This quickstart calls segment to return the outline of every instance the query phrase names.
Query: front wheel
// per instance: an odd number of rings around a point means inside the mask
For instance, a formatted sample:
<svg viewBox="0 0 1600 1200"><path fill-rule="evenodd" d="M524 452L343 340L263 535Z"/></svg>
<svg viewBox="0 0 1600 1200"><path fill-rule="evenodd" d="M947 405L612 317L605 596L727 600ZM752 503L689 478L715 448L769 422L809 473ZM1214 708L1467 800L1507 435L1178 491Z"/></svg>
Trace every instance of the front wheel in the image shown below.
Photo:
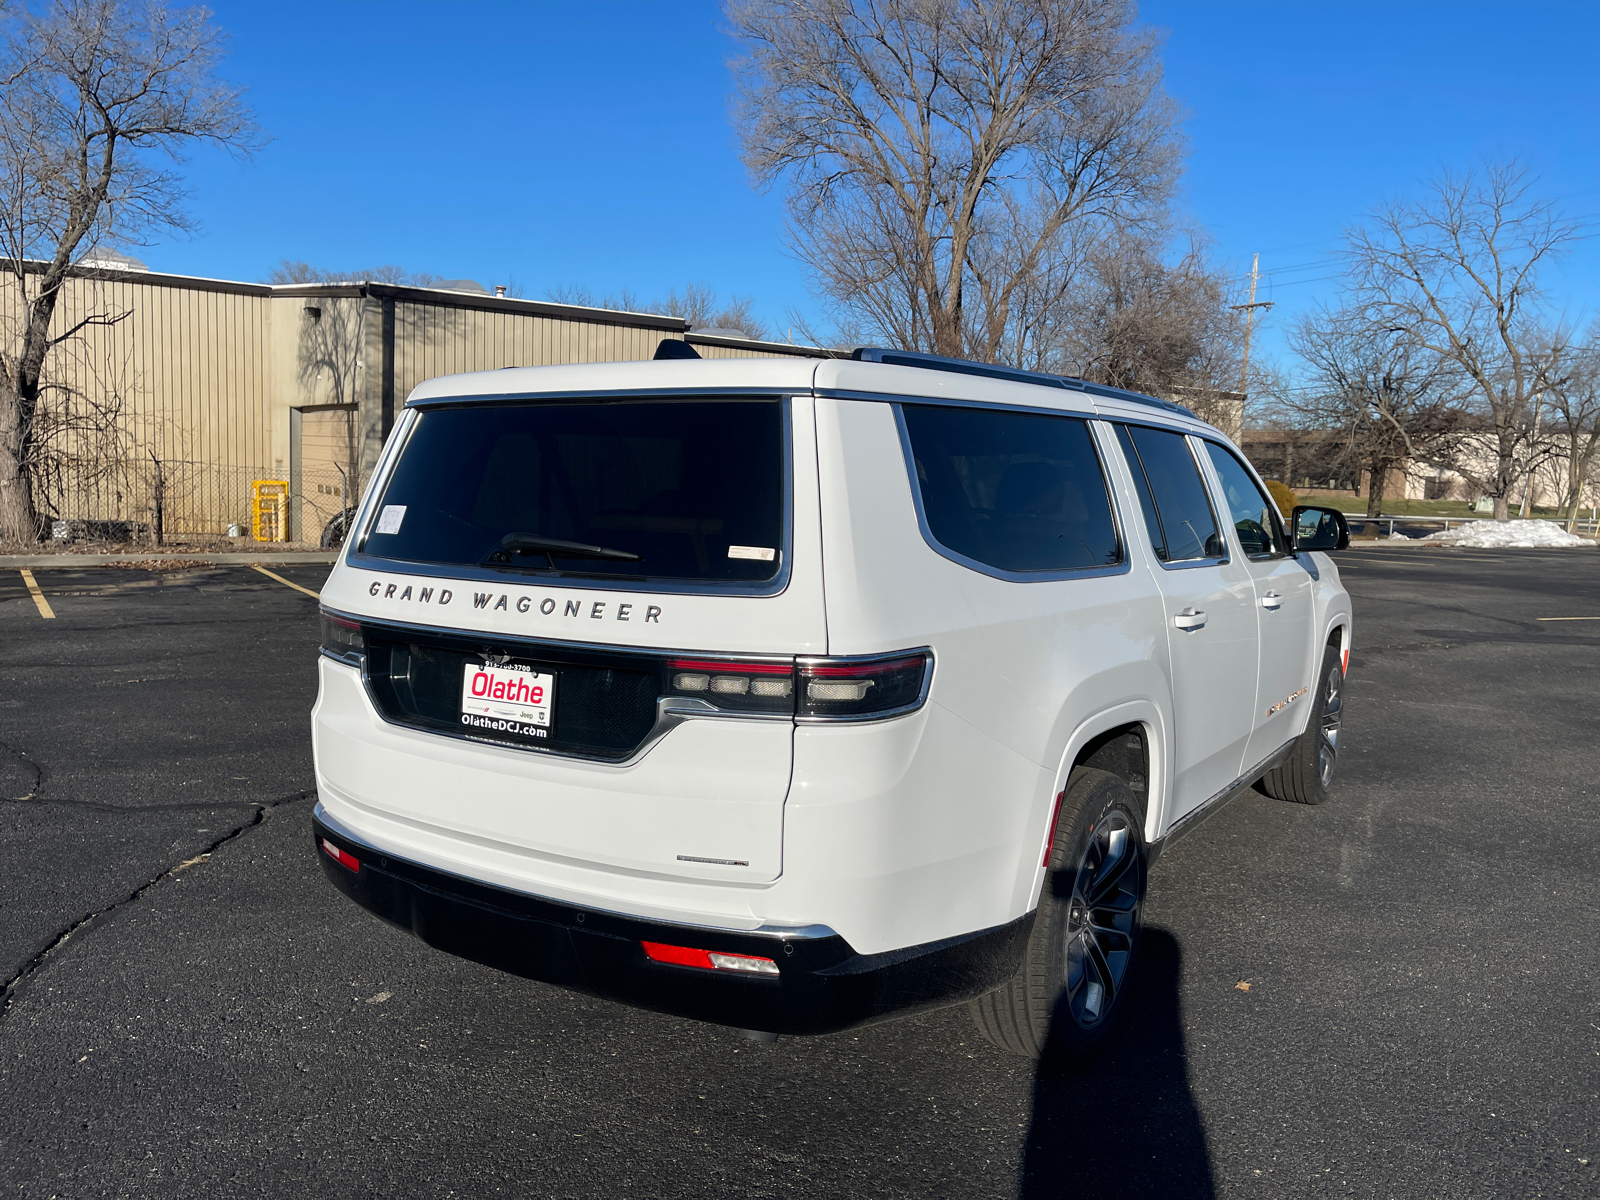
<svg viewBox="0 0 1600 1200"><path fill-rule="evenodd" d="M1286 761L1268 772L1261 781L1262 790L1277 799L1306 804L1321 804L1327 799L1337 761L1343 712L1344 673L1339 635L1335 635L1326 646L1321 664L1313 710L1306 728Z"/></svg>
<svg viewBox="0 0 1600 1200"><path fill-rule="evenodd" d="M1101 1045L1122 1006L1139 940L1146 883L1146 855L1138 802L1124 780L1103 770L1079 769L1069 783L1057 821L1045 881L1023 965L1012 979L996 991L972 1001L970 1008L980 1032L1003 1049L1064 1066L1084 1061Z"/></svg>

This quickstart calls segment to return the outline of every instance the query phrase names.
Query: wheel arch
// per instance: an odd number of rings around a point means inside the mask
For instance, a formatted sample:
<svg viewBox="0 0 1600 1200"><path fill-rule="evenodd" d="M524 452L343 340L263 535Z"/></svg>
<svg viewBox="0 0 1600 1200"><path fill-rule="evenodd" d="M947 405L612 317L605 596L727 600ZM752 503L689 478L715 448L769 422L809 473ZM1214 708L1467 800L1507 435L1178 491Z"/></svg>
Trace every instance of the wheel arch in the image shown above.
<svg viewBox="0 0 1600 1200"><path fill-rule="evenodd" d="M1020 912L1031 911L1039 896L1059 802L1075 769L1086 766L1107 770L1125 779L1142 804L1146 841L1153 840L1165 812L1170 760L1169 724L1161 708L1151 700L1132 700L1105 708L1082 720L1068 738L1045 804L1031 823L1035 836L1027 840L1018 872ZM1138 743L1137 750L1128 745L1130 737Z"/></svg>

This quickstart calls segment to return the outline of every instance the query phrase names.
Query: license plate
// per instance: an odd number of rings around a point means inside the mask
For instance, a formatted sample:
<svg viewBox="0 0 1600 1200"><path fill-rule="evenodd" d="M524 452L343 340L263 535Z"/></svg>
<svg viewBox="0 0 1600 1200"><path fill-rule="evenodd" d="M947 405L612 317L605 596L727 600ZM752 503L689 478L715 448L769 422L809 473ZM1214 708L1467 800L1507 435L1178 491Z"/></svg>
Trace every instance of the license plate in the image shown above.
<svg viewBox="0 0 1600 1200"><path fill-rule="evenodd" d="M468 661L464 668L461 699L461 722L469 728L543 738L550 736L554 710L555 674L522 665L499 666Z"/></svg>

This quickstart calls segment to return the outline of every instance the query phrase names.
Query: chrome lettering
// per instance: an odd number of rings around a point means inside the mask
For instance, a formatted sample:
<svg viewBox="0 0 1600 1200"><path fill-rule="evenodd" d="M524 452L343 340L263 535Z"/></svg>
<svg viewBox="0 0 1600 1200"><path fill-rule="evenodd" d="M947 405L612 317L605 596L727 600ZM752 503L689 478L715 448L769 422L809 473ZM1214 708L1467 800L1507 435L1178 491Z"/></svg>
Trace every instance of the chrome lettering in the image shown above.
<svg viewBox="0 0 1600 1200"><path fill-rule="evenodd" d="M659 606L651 605L647 607L645 622L654 622L659 623L659 618L662 610Z"/></svg>
<svg viewBox="0 0 1600 1200"><path fill-rule="evenodd" d="M630 603L619 603L617 615L617 619L621 621L627 621L630 619L628 615L633 605Z"/></svg>
<svg viewBox="0 0 1600 1200"><path fill-rule="evenodd" d="M493 597L491 593L474 593L474 607L478 609L486 608Z"/></svg>
<svg viewBox="0 0 1600 1200"><path fill-rule="evenodd" d="M551 614L554 610L556 606L555 599L546 597L541 603L539 607L542 614L547 615Z"/></svg>
<svg viewBox="0 0 1600 1200"><path fill-rule="evenodd" d="M524 596L518 600L516 607L519 613L527 613L531 606L531 598Z"/></svg>

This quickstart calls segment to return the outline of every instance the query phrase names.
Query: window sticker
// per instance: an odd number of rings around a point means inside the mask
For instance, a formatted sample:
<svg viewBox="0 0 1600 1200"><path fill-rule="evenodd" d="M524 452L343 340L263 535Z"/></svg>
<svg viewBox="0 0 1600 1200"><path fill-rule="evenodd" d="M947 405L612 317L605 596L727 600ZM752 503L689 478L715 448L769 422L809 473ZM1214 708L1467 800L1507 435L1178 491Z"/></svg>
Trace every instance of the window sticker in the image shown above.
<svg viewBox="0 0 1600 1200"><path fill-rule="evenodd" d="M772 548L737 545L730 545L728 549L728 559L743 559L770 562L776 558L776 550Z"/></svg>
<svg viewBox="0 0 1600 1200"><path fill-rule="evenodd" d="M377 534L396 534L400 531L406 512L406 505L386 505L381 511L376 529Z"/></svg>

